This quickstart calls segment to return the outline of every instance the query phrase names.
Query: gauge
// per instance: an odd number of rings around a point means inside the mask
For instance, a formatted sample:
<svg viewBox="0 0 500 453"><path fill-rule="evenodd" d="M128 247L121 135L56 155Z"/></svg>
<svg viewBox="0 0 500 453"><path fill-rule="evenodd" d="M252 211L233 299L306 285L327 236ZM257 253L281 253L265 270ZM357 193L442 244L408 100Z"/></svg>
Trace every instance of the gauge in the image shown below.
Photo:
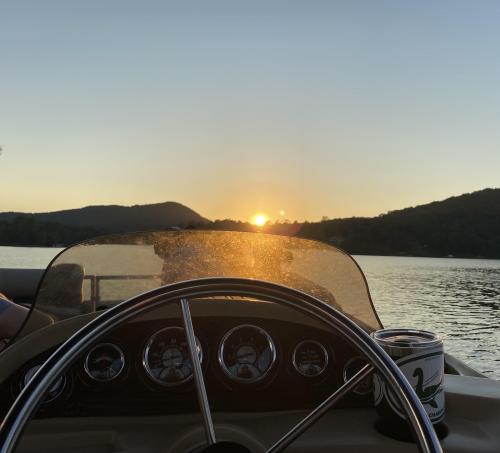
<svg viewBox="0 0 500 453"><path fill-rule="evenodd" d="M345 365L343 371L343 375L344 383L351 379L358 372L367 364L366 360L361 357L357 356L350 359ZM355 393L359 395L366 395L372 392L372 376L369 376L362 381L358 385L353 391Z"/></svg>
<svg viewBox="0 0 500 453"><path fill-rule="evenodd" d="M261 328L253 325L242 325L234 328L225 334L220 344L218 358L223 371L229 377L237 382L251 383L259 381L265 377L272 367L276 360L276 349L273 341L269 334Z"/></svg>
<svg viewBox="0 0 500 453"><path fill-rule="evenodd" d="M329 360L329 356L326 348L319 342L312 340L304 340L295 347L292 358L293 365L297 372L306 377L316 377L322 374L326 370Z"/></svg>
<svg viewBox="0 0 500 453"><path fill-rule="evenodd" d="M105 382L110 381L118 377L123 370L125 365L124 355L121 349L117 346L111 343L104 343L96 346L87 353L84 364L84 368L88 376L95 381Z"/></svg>
<svg viewBox="0 0 500 453"><path fill-rule="evenodd" d="M64 388L66 383L66 379L64 375L62 375L51 385L43 402L49 402L57 398L62 392ZM43 363L32 366L32 367L28 369L26 373L25 373L20 386L22 391L31 380L36 373L41 367Z"/></svg>
<svg viewBox="0 0 500 453"><path fill-rule="evenodd" d="M165 386L175 386L189 381L193 375L193 367L189 352L189 348L185 334L184 329L180 327L168 327L155 333L149 340L144 350L143 359L143 365L149 377L155 382ZM201 363L203 357L202 348L197 338L196 339L197 349L199 358Z"/></svg>

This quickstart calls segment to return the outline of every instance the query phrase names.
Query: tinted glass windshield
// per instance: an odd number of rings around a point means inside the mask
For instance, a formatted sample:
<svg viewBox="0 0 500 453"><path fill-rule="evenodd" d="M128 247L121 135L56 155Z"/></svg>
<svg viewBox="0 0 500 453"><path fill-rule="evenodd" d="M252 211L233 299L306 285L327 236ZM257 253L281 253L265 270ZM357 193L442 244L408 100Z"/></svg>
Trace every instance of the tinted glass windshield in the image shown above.
<svg viewBox="0 0 500 453"><path fill-rule="evenodd" d="M73 317L105 309L131 297L159 286L190 279L213 277L239 277L263 280L288 286L310 294L339 309L370 330L381 326L374 310L363 274L353 259L342 251L323 243L298 238L257 233L190 231L165 231L104 236L68 248L55 258L48 268L41 282L30 317L22 330L22 336L38 328L40 316L48 318L54 323Z"/></svg>

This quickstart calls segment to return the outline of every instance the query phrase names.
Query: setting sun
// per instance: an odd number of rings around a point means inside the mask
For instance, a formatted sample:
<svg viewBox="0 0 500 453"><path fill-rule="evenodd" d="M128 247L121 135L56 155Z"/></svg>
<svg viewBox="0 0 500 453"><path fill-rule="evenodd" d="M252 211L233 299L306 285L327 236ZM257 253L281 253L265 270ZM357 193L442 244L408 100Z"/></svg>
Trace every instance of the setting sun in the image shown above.
<svg viewBox="0 0 500 453"><path fill-rule="evenodd" d="M252 220L252 223L257 226L264 226L268 220L268 216L262 213L259 213L255 215Z"/></svg>

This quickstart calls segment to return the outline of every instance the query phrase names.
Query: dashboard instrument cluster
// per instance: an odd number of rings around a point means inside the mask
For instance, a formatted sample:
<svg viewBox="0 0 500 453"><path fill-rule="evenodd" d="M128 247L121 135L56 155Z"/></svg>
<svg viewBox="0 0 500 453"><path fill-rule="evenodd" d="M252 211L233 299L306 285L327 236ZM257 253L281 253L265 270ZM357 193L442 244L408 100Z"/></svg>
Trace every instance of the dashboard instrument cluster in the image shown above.
<svg viewBox="0 0 500 453"><path fill-rule="evenodd" d="M201 363L209 398L213 402L215 410L237 410L244 406L248 410L306 409L315 407L357 372L365 363L346 340L332 332L279 319L220 317L193 318L198 356ZM49 416L53 406L61 414L61 405L68 415L112 415L172 413L197 409L197 403L193 380L193 367L181 319L155 319L128 323L120 327L107 337L82 354L81 359L52 385L40 412ZM44 355L23 367L13 379L12 394L13 399L33 376L49 355ZM347 406L371 405L371 379L360 384L345 400Z"/></svg>

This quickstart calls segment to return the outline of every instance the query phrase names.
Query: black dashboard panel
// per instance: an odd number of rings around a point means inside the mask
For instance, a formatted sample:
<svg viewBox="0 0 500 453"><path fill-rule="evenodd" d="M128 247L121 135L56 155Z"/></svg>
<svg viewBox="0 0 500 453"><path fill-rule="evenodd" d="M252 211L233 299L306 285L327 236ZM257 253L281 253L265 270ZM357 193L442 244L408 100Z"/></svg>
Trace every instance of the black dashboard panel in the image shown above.
<svg viewBox="0 0 500 453"><path fill-rule="evenodd" d="M292 322L266 318L219 316L215 317L193 317L194 328L203 352L202 366L209 399L213 411L269 411L313 408L327 397L343 383L343 371L346 364L358 354L346 340L338 335L321 329ZM143 363L145 348L153 333L171 326L181 327L183 322L179 319L159 319L131 322L122 326L95 344L110 343L117 346L123 352L124 366L117 377L107 382L94 381L85 370L85 357L88 351L83 351L78 360L65 375L66 384L61 394L53 400L42 405L37 417L65 416L148 415L186 413L197 411L198 407L194 385L192 380L173 387L161 385L149 377ZM252 325L264 330L273 340L276 350L276 360L263 379L253 383L233 381L223 370L219 361L219 347L222 340L229 331L239 325ZM317 377L305 376L294 367L293 354L296 346L305 340L310 340L321 345L328 354L328 360L324 370ZM29 368L42 362L52 351L48 351L14 373L10 381L10 397L3 400L12 400L19 392L20 384ZM341 406L357 407L372 405L370 392L363 395L352 393L342 401Z"/></svg>

